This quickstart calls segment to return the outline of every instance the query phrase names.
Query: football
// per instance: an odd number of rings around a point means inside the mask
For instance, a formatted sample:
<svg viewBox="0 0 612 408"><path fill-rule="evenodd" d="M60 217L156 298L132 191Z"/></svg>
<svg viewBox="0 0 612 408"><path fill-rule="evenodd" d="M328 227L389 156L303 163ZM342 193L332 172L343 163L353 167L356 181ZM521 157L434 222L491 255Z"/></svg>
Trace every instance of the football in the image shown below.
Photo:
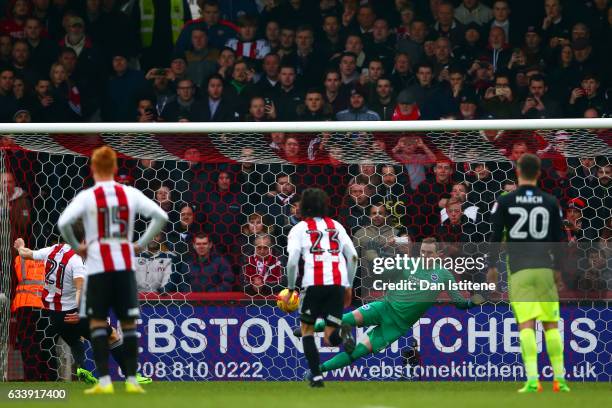
<svg viewBox="0 0 612 408"><path fill-rule="evenodd" d="M283 289L277 296L277 304L278 308L285 312L290 313L294 312L298 308L299 304L299 295L294 290L293 294L286 304L282 299L289 293L289 289Z"/></svg>

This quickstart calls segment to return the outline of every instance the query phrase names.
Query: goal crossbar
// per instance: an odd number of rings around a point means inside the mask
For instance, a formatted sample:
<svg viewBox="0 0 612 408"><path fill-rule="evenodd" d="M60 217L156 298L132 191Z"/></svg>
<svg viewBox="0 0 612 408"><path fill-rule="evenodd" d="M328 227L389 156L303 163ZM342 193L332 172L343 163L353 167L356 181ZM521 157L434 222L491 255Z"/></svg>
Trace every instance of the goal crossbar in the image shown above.
<svg viewBox="0 0 612 408"><path fill-rule="evenodd" d="M282 132L292 133L313 132L407 132L452 131L509 130L525 130L536 129L540 130L561 129L612 129L612 118L582 118L578 119L519 119L497 120L466 120L456 121L452 120L430 121L348 121L338 122L328 121L306 122L202 122L122 123L30 123L0 124L0 134L51 134L74 133L179 133L183 134L196 133L234 133L255 132L259 133Z"/></svg>

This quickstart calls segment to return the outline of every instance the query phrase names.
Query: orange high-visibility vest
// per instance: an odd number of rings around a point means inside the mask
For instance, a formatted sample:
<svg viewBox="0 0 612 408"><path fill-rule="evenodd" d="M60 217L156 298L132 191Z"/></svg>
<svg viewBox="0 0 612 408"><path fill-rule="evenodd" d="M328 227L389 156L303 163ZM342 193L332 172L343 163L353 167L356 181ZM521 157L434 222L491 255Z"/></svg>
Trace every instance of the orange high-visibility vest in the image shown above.
<svg viewBox="0 0 612 408"><path fill-rule="evenodd" d="M11 306L12 313L20 307L28 307L43 308L42 297L42 293L44 284L45 264L43 261L29 260L24 260L19 256L17 256L14 263L18 284L16 288L14 299Z"/></svg>

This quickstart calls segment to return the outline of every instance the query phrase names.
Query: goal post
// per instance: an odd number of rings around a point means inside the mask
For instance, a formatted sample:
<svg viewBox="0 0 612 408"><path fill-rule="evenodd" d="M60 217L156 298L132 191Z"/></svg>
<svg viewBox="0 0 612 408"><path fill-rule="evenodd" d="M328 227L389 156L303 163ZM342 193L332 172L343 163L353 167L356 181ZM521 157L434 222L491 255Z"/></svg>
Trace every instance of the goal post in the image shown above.
<svg viewBox="0 0 612 408"><path fill-rule="evenodd" d="M542 120L423 121L407 122L117 123L0 124L0 172L2 179L0 202L0 375L1 379L59 379L66 362L60 360L42 320L27 329L10 310L14 280L12 240L21 235L31 247L40 248L58 240L56 224L60 213L79 190L92 185L88 157L94 148L109 144L119 155L118 181L140 189L169 213L169 225L136 262L142 316L139 371L158 380L185 381L222 380L252 381L300 380L305 367L301 344L291 333L299 324L296 313L286 314L275 307L275 295L284 285L285 246L289 229L300 220L299 195L306 187L320 187L329 194L331 215L344 224L359 251L360 263L352 308L380 298L384 293L374 287L374 259L414 252L418 241L435 236L447 255L483 256L490 231L490 212L497 196L516 187L514 162L522 153L531 152L542 158L541 188L560 199L568 240L561 313L568 374L572 381L610 381L612 344L610 301L612 294L610 188L612 184L612 119L550 119ZM513 381L523 378L516 323L507 304L505 272L501 266L501 294L490 296L488 303L465 312L456 310L444 296L410 331L388 349L363 359L350 369L329 372L328 379L424 381L428 380ZM452 270L458 281L484 283L484 268L472 267L465 273ZM45 370L30 366L37 351L52 361ZM16 220L15 201L29 204L28 218ZM539 360L544 379L552 376L543 352ZM338 349L322 347L321 360L329 359ZM137 232L144 230L145 220L137 221ZM111 365L114 378L121 375L116 365ZM18 334L32 341L19 342Z"/></svg>

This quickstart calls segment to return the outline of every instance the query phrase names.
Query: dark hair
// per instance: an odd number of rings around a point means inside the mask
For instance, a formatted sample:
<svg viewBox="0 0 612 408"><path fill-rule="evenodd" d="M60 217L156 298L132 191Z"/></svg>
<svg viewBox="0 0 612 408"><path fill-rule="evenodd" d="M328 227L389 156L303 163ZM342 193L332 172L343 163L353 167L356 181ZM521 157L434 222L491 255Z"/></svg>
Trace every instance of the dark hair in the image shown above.
<svg viewBox="0 0 612 408"><path fill-rule="evenodd" d="M451 66L449 69L449 76L453 74L460 74L463 76L467 75L466 74L466 71L461 66L455 65L451 65Z"/></svg>
<svg viewBox="0 0 612 408"><path fill-rule="evenodd" d="M356 61L357 59L357 55L355 53L346 51L342 53L339 60L343 60L341 59L347 56L354 58Z"/></svg>
<svg viewBox="0 0 612 408"><path fill-rule="evenodd" d="M592 72L586 72L588 73L584 74L581 80L582 81L593 79L599 83L601 82L599 76L596 74Z"/></svg>
<svg viewBox="0 0 612 408"><path fill-rule="evenodd" d="M243 15L238 18L237 23L238 27L255 26L256 28L258 24L258 20L256 16L252 15Z"/></svg>
<svg viewBox="0 0 612 408"><path fill-rule="evenodd" d="M341 76L341 74L337 68L328 68L325 72L323 76L324 79L326 79L328 75L332 73L338 75L340 78Z"/></svg>
<svg viewBox="0 0 612 408"><path fill-rule="evenodd" d="M263 59L264 60L268 58L269 57L275 57L279 59L280 62L281 58L280 57L277 53L271 52L267 54L266 54Z"/></svg>
<svg viewBox="0 0 612 408"><path fill-rule="evenodd" d="M512 81L510 76L509 73L505 72L500 72L496 74L494 78L494 83L497 79L501 78L505 78L508 79L509 83L513 82Z"/></svg>
<svg viewBox="0 0 612 408"><path fill-rule="evenodd" d="M77 55L76 51L72 48L68 47L63 47L57 55L60 56L67 53L73 54L74 56L78 56Z"/></svg>
<svg viewBox="0 0 612 408"><path fill-rule="evenodd" d="M301 204L301 213L303 218L324 217L328 214L328 196L326 192L318 188L308 188L302 193Z"/></svg>
<svg viewBox="0 0 612 408"><path fill-rule="evenodd" d="M315 93L321 94L322 95L324 94L322 90L318 87L311 87L306 91L304 95Z"/></svg>
<svg viewBox="0 0 612 408"><path fill-rule="evenodd" d="M321 20L322 20L323 23L327 18L335 18L339 23L340 21L340 19L338 15L332 13L328 13L328 14L323 15Z"/></svg>
<svg viewBox="0 0 612 408"><path fill-rule="evenodd" d="M206 82L207 84L208 85L212 79L217 79L224 83L224 78L219 74L215 72L208 77Z"/></svg>
<svg viewBox="0 0 612 408"><path fill-rule="evenodd" d="M433 73L433 67L430 63L424 62L423 62L416 65L414 71L417 72L421 68L427 68L431 70Z"/></svg>
<svg viewBox="0 0 612 408"><path fill-rule="evenodd" d="M279 68L279 72L283 69L287 68L291 68L294 72L297 72L296 67L293 65L289 63L282 63Z"/></svg>
<svg viewBox="0 0 612 408"><path fill-rule="evenodd" d="M370 3L366 3L361 5L358 7L357 14L360 10L365 9L370 9L374 14L375 12L374 8Z"/></svg>
<svg viewBox="0 0 612 408"><path fill-rule="evenodd" d="M203 239L205 238L209 240L209 243L213 241L211 239L208 233L199 232L193 236L193 242L196 243L194 242L198 239Z"/></svg>
<svg viewBox="0 0 612 408"><path fill-rule="evenodd" d="M546 79L543 75L539 74L535 75L533 75L533 76L529 78L529 85L531 85L531 83L535 81L540 82L544 82L545 87L547 84L548 86Z"/></svg>
<svg viewBox="0 0 612 408"><path fill-rule="evenodd" d="M230 47L223 47L219 50L220 52L220 54L225 51L229 51L235 55L236 55L236 51Z"/></svg>
<svg viewBox="0 0 612 408"><path fill-rule="evenodd" d="M517 163L517 168L520 172L522 177L528 180L533 180L537 179L541 166L541 160L536 155L528 153L524 153L519 159Z"/></svg>
<svg viewBox="0 0 612 408"><path fill-rule="evenodd" d="M203 9L206 6L219 7L219 5L217 1L215 0L198 0L197 2L199 7Z"/></svg>
<svg viewBox="0 0 612 408"><path fill-rule="evenodd" d="M297 33L305 31L310 31L313 35L314 37L314 31L313 27L307 24L305 24L297 27L295 31Z"/></svg>

